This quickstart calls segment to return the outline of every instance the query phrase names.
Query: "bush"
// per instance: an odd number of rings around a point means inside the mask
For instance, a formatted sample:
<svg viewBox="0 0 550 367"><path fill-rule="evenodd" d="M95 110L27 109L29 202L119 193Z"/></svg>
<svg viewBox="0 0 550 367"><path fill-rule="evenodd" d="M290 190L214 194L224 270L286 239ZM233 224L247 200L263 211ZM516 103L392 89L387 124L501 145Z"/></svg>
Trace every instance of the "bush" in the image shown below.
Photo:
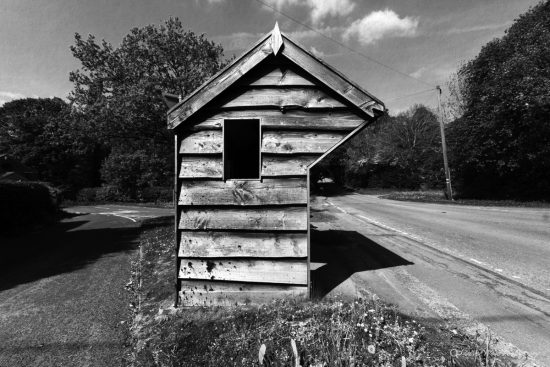
<svg viewBox="0 0 550 367"><path fill-rule="evenodd" d="M82 188L84 189L79 190L76 196L76 200L79 202L92 202L96 201L96 194L97 188Z"/></svg>
<svg viewBox="0 0 550 367"><path fill-rule="evenodd" d="M167 177L171 177L171 172L166 170L167 157L162 157L156 156L144 150L137 150L129 153L113 150L104 162L101 168L101 174L102 178L108 185L116 187L120 193L127 197L134 200L139 199L140 194L145 190L151 187L160 186L168 184Z"/></svg>
<svg viewBox="0 0 550 367"><path fill-rule="evenodd" d="M58 210L56 191L52 188L43 183L37 182L0 182L0 234L4 234L13 233L23 229L34 227L38 225L50 224L56 221Z"/></svg>
<svg viewBox="0 0 550 367"><path fill-rule="evenodd" d="M156 202L154 203L163 202L171 202L173 199L173 190L169 187L149 187L143 189L139 194L140 201L147 202Z"/></svg>
<svg viewBox="0 0 550 367"><path fill-rule="evenodd" d="M113 186L108 185L97 188L96 189L95 196L95 200L100 202L111 201L124 201L125 197L121 195L121 194L118 189L114 186Z"/></svg>

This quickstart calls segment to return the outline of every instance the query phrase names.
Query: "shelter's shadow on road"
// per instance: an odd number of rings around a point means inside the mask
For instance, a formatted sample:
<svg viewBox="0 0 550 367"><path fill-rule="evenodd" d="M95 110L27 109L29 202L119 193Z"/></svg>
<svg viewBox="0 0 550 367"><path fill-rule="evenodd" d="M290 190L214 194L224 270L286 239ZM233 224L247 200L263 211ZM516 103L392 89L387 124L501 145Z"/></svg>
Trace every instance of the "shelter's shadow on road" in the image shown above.
<svg viewBox="0 0 550 367"><path fill-rule="evenodd" d="M380 269L414 264L355 231L331 230L322 231L311 229L311 262L325 264L311 272L312 294L314 298L322 298L356 272Z"/></svg>
<svg viewBox="0 0 550 367"><path fill-rule="evenodd" d="M136 239L140 230L136 227L128 227L124 225L104 223L104 228L96 228L84 225L89 221L76 217L62 222L49 229L26 235L10 238L2 238L0 262L0 291L12 288L19 285L81 268L108 254L131 250L136 247Z"/></svg>

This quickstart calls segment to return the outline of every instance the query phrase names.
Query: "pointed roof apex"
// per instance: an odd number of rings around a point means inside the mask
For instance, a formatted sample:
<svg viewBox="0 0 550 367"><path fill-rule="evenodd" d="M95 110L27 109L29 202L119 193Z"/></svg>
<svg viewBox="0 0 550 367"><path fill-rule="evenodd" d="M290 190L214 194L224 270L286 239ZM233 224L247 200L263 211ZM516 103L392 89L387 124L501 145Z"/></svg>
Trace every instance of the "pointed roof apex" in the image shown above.
<svg viewBox="0 0 550 367"><path fill-rule="evenodd" d="M274 27L271 33L271 48L273 52L274 56L275 54L276 56L280 49L283 45L283 41L282 36L279 29L278 22L276 22Z"/></svg>
<svg viewBox="0 0 550 367"><path fill-rule="evenodd" d="M263 37L245 53L224 68L198 88L171 107L167 114L169 128L174 129L202 109L214 99L229 88L250 71L273 55L277 57L281 57L300 68L319 83L330 89L351 105L363 117L372 121L380 116L385 110L383 103L337 70L312 54L285 35L280 32L277 22L272 31ZM176 101L176 97L171 100Z"/></svg>

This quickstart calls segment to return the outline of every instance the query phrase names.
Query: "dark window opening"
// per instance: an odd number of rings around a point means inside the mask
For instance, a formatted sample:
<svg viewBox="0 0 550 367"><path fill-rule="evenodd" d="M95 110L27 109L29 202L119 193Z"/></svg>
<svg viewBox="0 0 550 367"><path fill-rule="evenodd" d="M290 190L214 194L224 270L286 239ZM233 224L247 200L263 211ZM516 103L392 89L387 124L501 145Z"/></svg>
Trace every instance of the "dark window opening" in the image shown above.
<svg viewBox="0 0 550 367"><path fill-rule="evenodd" d="M224 120L224 173L225 179L260 179L260 120Z"/></svg>

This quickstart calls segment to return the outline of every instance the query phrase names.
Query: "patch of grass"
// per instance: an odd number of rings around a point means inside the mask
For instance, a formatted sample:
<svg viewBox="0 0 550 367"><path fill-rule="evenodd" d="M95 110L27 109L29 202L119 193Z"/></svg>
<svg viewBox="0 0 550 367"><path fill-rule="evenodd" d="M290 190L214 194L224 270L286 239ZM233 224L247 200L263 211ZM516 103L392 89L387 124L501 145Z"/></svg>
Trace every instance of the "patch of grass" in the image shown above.
<svg viewBox="0 0 550 367"><path fill-rule="evenodd" d="M550 207L550 202L532 201L496 200L461 199L450 201L446 199L443 191L392 191L394 192L386 193L382 192L380 197L391 200L436 203L460 205L483 206L512 207L522 207L545 208ZM374 194L378 194L375 191Z"/></svg>
<svg viewBox="0 0 550 367"><path fill-rule="evenodd" d="M358 299L354 302L328 301L278 301L264 306L193 308L173 309L174 255L173 227L165 225L145 230L141 237L141 255L133 264L133 277L128 286L134 293L133 307L135 318L131 329L133 337L130 362L131 366L259 366L259 351L262 345L266 347L263 366L296 366L296 358L302 366L507 366L512 364L493 355L486 355L486 348L451 326L437 322L423 323L400 315L395 308L373 299ZM293 340L296 345L296 354L292 346Z"/></svg>

